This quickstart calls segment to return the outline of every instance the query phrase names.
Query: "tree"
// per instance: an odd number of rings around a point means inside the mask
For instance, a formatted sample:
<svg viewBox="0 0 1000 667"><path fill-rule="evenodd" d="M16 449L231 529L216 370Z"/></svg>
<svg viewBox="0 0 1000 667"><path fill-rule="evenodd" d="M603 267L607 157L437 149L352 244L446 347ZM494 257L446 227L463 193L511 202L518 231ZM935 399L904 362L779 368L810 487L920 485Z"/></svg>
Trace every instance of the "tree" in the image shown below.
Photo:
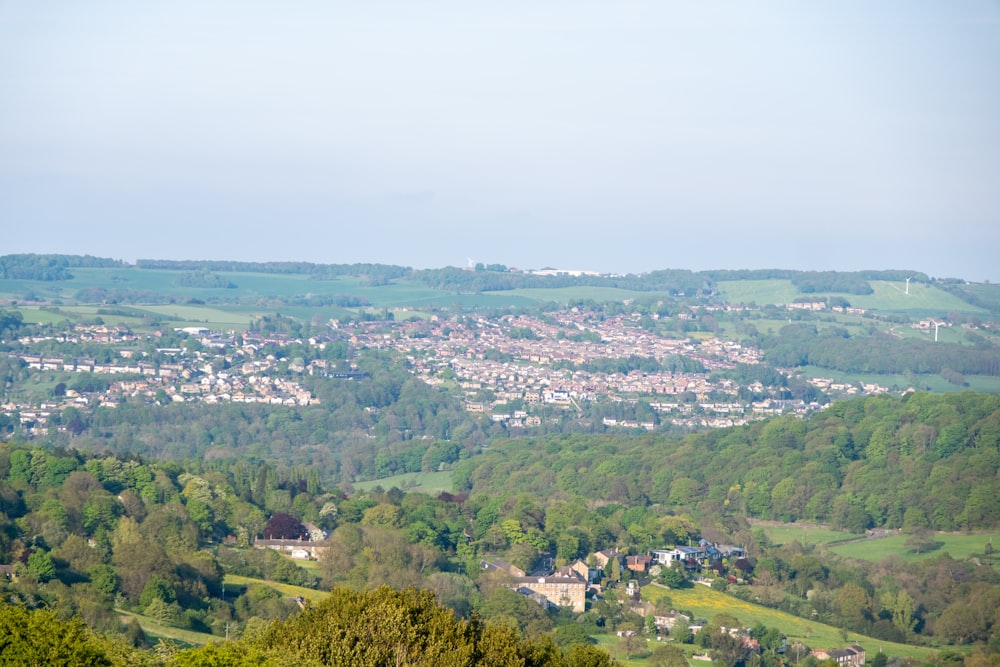
<svg viewBox="0 0 1000 667"><path fill-rule="evenodd" d="M690 629L689 623L687 619L683 617L678 617L674 623L670 631L670 636L677 642L685 644L692 644L694 640L694 635Z"/></svg>
<svg viewBox="0 0 1000 667"><path fill-rule="evenodd" d="M79 665L90 665L95 667L110 666L112 662L98 640L87 631L78 619L60 620L54 611L42 610L28 610L20 607L1 605L0 610L0 667L20 667L26 665L43 665L55 667L75 667Z"/></svg>
<svg viewBox="0 0 1000 667"><path fill-rule="evenodd" d="M626 630L622 635L620 643L621 650L626 654L627 659L631 660L632 656L636 654L646 646L646 641L639 634L632 630Z"/></svg>
<svg viewBox="0 0 1000 667"><path fill-rule="evenodd" d="M42 582L48 581L54 577L56 572L52 558L48 552L34 551L28 558L27 564L28 570L32 576Z"/></svg>
<svg viewBox="0 0 1000 667"><path fill-rule="evenodd" d="M675 645L667 644L663 644L655 647L647 664L651 667L688 667L689 664L682 650Z"/></svg>
<svg viewBox="0 0 1000 667"><path fill-rule="evenodd" d="M268 520L264 528L264 533L265 539L300 539L308 535L308 532L300 520L289 514L282 512L275 512Z"/></svg>
<svg viewBox="0 0 1000 667"><path fill-rule="evenodd" d="M681 564L674 567L667 566L662 567L658 578L660 583L671 588L682 588L689 585Z"/></svg>

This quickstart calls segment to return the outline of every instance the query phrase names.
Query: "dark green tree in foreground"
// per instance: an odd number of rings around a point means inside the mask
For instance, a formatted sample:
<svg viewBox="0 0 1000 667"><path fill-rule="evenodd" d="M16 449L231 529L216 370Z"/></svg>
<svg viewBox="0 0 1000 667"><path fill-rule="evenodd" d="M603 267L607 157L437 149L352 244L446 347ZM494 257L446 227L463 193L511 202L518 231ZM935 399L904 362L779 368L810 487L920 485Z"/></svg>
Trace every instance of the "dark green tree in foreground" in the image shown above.
<svg viewBox="0 0 1000 667"><path fill-rule="evenodd" d="M0 610L0 666L23 666L76 667L82 665L99 667L112 665L102 641L92 636L78 619L66 621L58 619L54 611L31 611L22 607L2 606Z"/></svg>

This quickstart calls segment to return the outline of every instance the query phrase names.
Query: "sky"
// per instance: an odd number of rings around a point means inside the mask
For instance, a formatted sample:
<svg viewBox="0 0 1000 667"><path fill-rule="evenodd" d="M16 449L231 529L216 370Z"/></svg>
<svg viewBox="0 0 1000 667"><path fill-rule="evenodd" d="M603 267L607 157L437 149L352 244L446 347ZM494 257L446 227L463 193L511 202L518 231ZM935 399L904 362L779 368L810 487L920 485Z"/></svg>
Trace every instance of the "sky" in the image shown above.
<svg viewBox="0 0 1000 667"><path fill-rule="evenodd" d="M416 267L464 266L470 260L522 268L556 267L621 273L661 269L778 268L813 270L908 269L936 276L1000 282L1000 0L771 1L407 0L239 0L94 0L83 2L0 0L0 254L21 252L87 254L133 261L140 258L389 263Z"/></svg>

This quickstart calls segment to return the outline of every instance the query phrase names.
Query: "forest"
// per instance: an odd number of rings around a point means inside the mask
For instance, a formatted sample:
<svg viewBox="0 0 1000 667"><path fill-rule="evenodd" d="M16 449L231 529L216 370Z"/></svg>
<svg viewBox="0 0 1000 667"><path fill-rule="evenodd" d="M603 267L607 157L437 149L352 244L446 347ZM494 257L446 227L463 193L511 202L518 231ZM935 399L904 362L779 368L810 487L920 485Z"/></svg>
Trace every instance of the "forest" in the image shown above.
<svg viewBox="0 0 1000 667"><path fill-rule="evenodd" d="M955 560L943 552L912 564L898 558L866 564L795 542L773 546L751 520L760 518L827 523L855 534L871 528L902 530L912 548L934 550L934 530L995 530L1000 522L995 480L1000 464L1000 398L970 392L943 396L915 393L901 400L883 397L840 402L806 420L780 418L747 427L694 434L674 440L577 435L499 440L474 457L441 450L442 461L463 455L454 472L456 492L428 495L395 489L352 492L348 486L325 488L316 467L275 465L242 457L169 461L161 451L157 459L43 448L12 442L0 446L0 562L11 563L12 580L0 583L6 603L79 619L94 633L122 634L137 648L149 641L139 625L122 621L124 611L201 633L246 638L245 642L207 651L268 653L267 633L306 631L295 604L260 582L227 594L222 584L227 574L336 591L370 591L384 585L425 590L455 619L469 624L472 656L480 633L495 623L509 623L505 641L542 643L552 661L591 646L587 637L646 627L643 617L621 603L628 571L620 564L603 572L605 594L580 615L548 611L508 590L500 577L479 567L483 558L501 558L529 572L551 557L557 567L614 547L629 555L700 539L745 545L748 563L724 562L711 570L715 589L888 642L989 647L1000 631L1000 583L986 539L979 559ZM329 533L316 569L305 569L273 551L251 548L257 536L302 536L306 523ZM672 587L682 586L696 574L667 568L657 576Z"/></svg>

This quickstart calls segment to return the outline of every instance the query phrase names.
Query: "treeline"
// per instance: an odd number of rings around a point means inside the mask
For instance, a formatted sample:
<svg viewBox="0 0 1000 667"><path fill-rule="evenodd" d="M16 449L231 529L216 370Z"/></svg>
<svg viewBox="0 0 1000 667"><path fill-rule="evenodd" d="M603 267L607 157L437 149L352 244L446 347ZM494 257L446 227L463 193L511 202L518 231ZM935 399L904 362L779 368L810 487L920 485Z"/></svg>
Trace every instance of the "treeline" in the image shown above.
<svg viewBox="0 0 1000 667"><path fill-rule="evenodd" d="M73 279L70 268L119 268L125 265L119 260L95 257L88 255L30 254L13 254L0 257L0 279L11 279L53 281Z"/></svg>
<svg viewBox="0 0 1000 667"><path fill-rule="evenodd" d="M236 288L236 284L231 281L227 278L218 274L203 270L204 271L193 271L185 272L174 281L178 286L202 288L217 288L232 289Z"/></svg>
<svg viewBox="0 0 1000 667"><path fill-rule="evenodd" d="M659 291L691 297L714 294L714 285L704 277L694 272L686 270L659 270L639 275L631 274L623 276L563 275L536 275L528 273L501 271L471 271L450 267L413 271L412 279L430 288L473 293L529 288L553 288L586 286L611 287L640 291Z"/></svg>
<svg viewBox="0 0 1000 667"><path fill-rule="evenodd" d="M457 488L473 493L525 492L544 498L563 494L633 505L656 505L671 509L694 508L700 516L738 515L770 519L824 523L855 532L875 527L947 530L1000 527L1000 500L995 493L995 476L1000 468L1000 396L968 393L944 395L912 394L900 400L878 397L839 402L805 420L786 416L749 425L694 434L678 440L645 435L637 438L577 435L498 442L487 452L459 463L454 474Z"/></svg>
<svg viewBox="0 0 1000 667"><path fill-rule="evenodd" d="M368 278L375 284L384 284L389 281L407 276L412 270L408 267L371 263L337 264L320 264L308 262L256 262L209 260L172 260L138 259L136 263L136 268L194 272L218 272L280 274L298 274L307 275L317 279L332 279L343 276L348 276Z"/></svg>

